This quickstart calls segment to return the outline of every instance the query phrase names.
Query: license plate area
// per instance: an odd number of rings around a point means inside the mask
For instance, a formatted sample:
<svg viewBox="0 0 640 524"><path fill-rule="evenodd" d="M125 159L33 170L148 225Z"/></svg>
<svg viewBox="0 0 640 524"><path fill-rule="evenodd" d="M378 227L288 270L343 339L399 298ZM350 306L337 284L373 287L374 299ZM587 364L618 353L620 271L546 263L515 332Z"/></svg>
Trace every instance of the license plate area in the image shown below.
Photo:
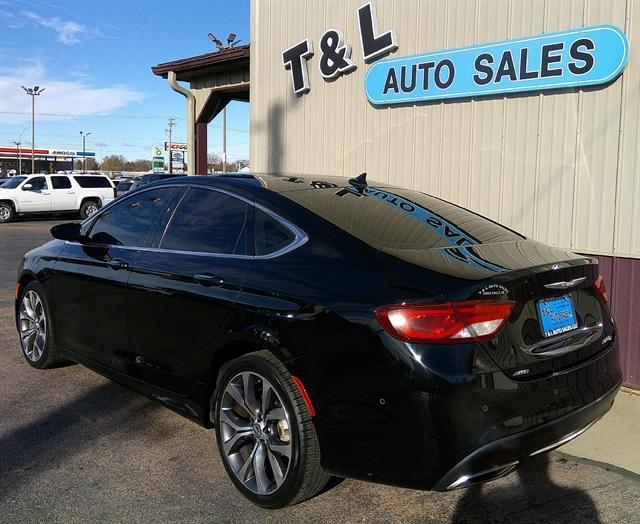
<svg viewBox="0 0 640 524"><path fill-rule="evenodd" d="M572 299L570 295L563 295L565 296L543 299L539 300L537 304L542 334L545 338L551 337L577 328L578 324Z"/></svg>

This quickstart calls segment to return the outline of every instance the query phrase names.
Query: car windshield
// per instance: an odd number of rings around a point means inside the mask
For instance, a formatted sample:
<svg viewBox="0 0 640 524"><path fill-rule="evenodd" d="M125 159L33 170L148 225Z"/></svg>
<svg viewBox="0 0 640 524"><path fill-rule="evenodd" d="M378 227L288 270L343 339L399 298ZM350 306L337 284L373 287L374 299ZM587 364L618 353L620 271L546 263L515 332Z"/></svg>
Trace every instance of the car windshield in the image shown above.
<svg viewBox="0 0 640 524"><path fill-rule="evenodd" d="M19 177L15 177L11 178L5 182L0 186L3 189L14 189L18 187L27 177L21 176L17 176Z"/></svg>

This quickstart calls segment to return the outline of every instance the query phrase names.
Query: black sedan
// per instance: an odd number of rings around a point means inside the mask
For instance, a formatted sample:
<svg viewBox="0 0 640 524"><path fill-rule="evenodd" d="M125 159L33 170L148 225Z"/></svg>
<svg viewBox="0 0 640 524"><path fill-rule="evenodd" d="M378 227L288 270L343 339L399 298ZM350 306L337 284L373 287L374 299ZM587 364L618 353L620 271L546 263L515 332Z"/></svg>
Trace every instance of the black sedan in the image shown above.
<svg viewBox="0 0 640 524"><path fill-rule="evenodd" d="M621 381L615 327L596 260L538 243L477 214L427 194L355 178L242 175L174 178L145 186L104 207L82 223L52 226L54 240L24 255L16 289L16 321L27 363L36 368L52 367L65 360L77 362L133 388L206 427L215 427L219 451L232 482L251 501L269 509L297 503L321 491L331 474L442 492L501 477L532 456L556 448L580 434L610 409Z"/></svg>

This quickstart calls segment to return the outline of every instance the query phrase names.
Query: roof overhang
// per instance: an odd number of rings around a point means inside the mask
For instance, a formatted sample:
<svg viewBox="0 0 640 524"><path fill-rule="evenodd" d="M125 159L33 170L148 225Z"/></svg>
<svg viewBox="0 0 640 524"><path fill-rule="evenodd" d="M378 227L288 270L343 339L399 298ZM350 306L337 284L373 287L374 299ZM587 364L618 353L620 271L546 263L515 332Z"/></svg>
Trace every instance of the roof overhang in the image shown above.
<svg viewBox="0 0 640 524"><path fill-rule="evenodd" d="M151 67L153 74L166 78L170 71L175 72L178 80L183 81L190 81L198 77L216 74L245 68L248 69L250 61L250 44L229 49L168 62L162 63Z"/></svg>

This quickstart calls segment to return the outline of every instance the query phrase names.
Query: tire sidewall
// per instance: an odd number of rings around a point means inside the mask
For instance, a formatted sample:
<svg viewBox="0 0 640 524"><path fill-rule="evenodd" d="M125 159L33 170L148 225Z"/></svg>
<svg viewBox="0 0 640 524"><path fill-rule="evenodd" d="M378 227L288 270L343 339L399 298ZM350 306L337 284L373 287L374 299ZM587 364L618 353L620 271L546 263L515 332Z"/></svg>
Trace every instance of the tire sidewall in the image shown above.
<svg viewBox="0 0 640 524"><path fill-rule="evenodd" d="M266 360L258 356L252 355L247 355L229 363L220 371L217 389L215 395L215 423L216 440L221 459L229 477L235 486L243 495L254 503L265 508L277 508L285 506L295 497L303 480L304 471L305 443L300 430L302 415L300 409L287 390L287 385L296 387L290 375L282 377L282 373ZM286 480L282 486L274 493L267 495L259 495L248 490L237 478L227 462L222 445L222 438L219 426L219 415L221 398L225 388L229 381L239 373L244 371L253 371L268 379L279 395L289 415L290 433L292 440L292 455Z"/></svg>
<svg viewBox="0 0 640 524"><path fill-rule="evenodd" d="M34 291L40 299L43 306L46 318L46 334L44 346L42 354L37 361L33 361L27 357L27 356L21 341L20 342L21 353L29 365L37 369L42 369L47 367L52 345L53 325L49 308L43 288L40 283L36 281L33 281L23 288L20 298L18 313L25 295L28 291Z"/></svg>

